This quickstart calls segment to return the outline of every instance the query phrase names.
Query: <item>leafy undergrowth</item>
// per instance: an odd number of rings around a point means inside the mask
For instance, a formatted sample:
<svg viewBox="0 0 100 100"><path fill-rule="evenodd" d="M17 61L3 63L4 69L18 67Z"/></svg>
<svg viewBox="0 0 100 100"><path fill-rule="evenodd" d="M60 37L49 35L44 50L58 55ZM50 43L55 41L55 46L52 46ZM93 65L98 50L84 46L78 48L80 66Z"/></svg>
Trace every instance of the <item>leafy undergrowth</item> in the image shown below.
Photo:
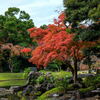
<svg viewBox="0 0 100 100"><path fill-rule="evenodd" d="M91 87L83 88L79 89L80 94L81 93L85 93L90 92L95 89L93 86L89 86Z"/></svg>
<svg viewBox="0 0 100 100"><path fill-rule="evenodd" d="M86 77L83 82L84 83L86 87L93 86L94 87L98 87L99 89L98 84L100 87L100 74L97 75L93 77Z"/></svg>
<svg viewBox="0 0 100 100"><path fill-rule="evenodd" d="M53 72L47 71L41 70L43 71L39 71L43 73L43 74L47 74L50 75L50 73L52 78L53 76L52 80L54 78L52 85L53 84L54 84L54 88L51 89L47 91L44 92L46 93L44 93L40 96L39 96L37 100L49 100L49 96L51 96L53 94L59 93L58 94L60 93L57 91L73 91L78 90L82 95L82 93L85 94L91 92L91 91L96 89L97 85L100 86L100 75L97 75L93 77L85 77L83 81L83 79L81 79L80 83L75 85L76 84L71 83L69 84L67 80L69 79L65 77L68 76L66 77L71 77L71 73L69 72L63 71L57 72ZM46 80L42 77L44 76L40 76L38 79L38 81L42 82L42 81ZM59 88L60 86L60 90Z"/></svg>
<svg viewBox="0 0 100 100"><path fill-rule="evenodd" d="M52 76L56 78L56 79L60 78L64 78L65 76L70 77L71 77L71 72L63 71L55 72L42 70L40 72L44 73L45 74L49 72L53 75Z"/></svg>

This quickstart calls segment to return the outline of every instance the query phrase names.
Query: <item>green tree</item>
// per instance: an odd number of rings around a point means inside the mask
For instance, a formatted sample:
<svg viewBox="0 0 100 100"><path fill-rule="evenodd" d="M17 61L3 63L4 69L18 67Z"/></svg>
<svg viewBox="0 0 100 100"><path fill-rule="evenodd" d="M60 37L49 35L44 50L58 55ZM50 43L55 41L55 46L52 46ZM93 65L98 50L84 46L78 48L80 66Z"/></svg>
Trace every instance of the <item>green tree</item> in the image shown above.
<svg viewBox="0 0 100 100"><path fill-rule="evenodd" d="M15 70L14 67L15 69L16 67L16 71L20 71L22 68L23 66L23 70L25 66L29 66L31 65L26 65L24 61L24 63L22 62L24 58L20 55L11 55L11 53L16 52L17 49L18 51L18 48L16 48L16 50L12 48L13 47L17 46L15 45L25 46L23 47L27 46L28 47L32 45L30 44L34 44L31 40L29 36L29 32L28 34L27 29L32 28L30 27L34 27L34 24L32 19L30 19L30 15L24 11L22 11L18 8L14 7L10 8L9 7L7 11L5 11L4 15L0 15L0 68L1 72L4 71L9 71L9 68L12 72L13 71ZM9 47L4 49L6 50L1 49L3 48L2 47L4 48L5 47ZM12 45L7 45L10 44ZM11 50L8 50L9 49ZM5 70L6 69L8 70Z"/></svg>
<svg viewBox="0 0 100 100"><path fill-rule="evenodd" d="M31 41L29 37L29 32L28 34L27 29L32 28L30 27L34 27L34 24L32 19L30 19L30 15L24 11L22 11L18 8L14 7L10 8L9 7L7 11L6 11L4 15L0 15L0 41L4 43L13 43L15 46L16 44L19 45L17 44L24 46L28 46L29 43L31 43Z"/></svg>
<svg viewBox="0 0 100 100"><path fill-rule="evenodd" d="M77 42L77 40L86 41L95 41L96 43L95 47L85 49L84 52L85 57L86 55L86 59L85 61L88 66L89 66L90 68L93 63L94 62L91 62L89 58L90 58L91 55L97 55L95 56L100 57L100 41L99 43L100 39L100 0L63 0L64 6L65 8L65 12L64 10L66 16L65 23L68 23L70 26L70 31L76 33L75 41L76 40ZM69 31L68 29L67 31Z"/></svg>
<svg viewBox="0 0 100 100"><path fill-rule="evenodd" d="M43 24L45 25L41 25L40 28L45 29L47 29L47 25Z"/></svg>
<svg viewBox="0 0 100 100"><path fill-rule="evenodd" d="M76 38L75 36L75 40L90 41L96 41L96 43L99 39L100 41L100 0L64 0L63 3L64 3L65 11L66 18L65 21L67 24L68 22L71 27L71 31L77 33ZM90 55L93 54L98 54L96 53L100 52L100 43L99 41L95 47L87 49L88 51L92 51L87 53L90 53Z"/></svg>
<svg viewBox="0 0 100 100"><path fill-rule="evenodd" d="M67 17L66 21L67 21L73 25L74 26L76 26L80 24L80 22L81 22L85 21L86 23L91 22L89 23L93 22L94 23L100 21L99 17L100 19L100 0L64 0L64 7L66 8L65 11Z"/></svg>

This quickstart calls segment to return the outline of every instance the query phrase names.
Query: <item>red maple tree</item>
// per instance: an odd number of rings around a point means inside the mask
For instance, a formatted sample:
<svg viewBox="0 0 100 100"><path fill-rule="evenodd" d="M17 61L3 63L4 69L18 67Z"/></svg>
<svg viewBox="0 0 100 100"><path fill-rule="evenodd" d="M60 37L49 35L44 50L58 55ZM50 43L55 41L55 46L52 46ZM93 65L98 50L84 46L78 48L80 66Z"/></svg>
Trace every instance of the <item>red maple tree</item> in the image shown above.
<svg viewBox="0 0 100 100"><path fill-rule="evenodd" d="M24 48L20 50L22 51L20 52L27 53L31 52L31 48Z"/></svg>
<svg viewBox="0 0 100 100"><path fill-rule="evenodd" d="M56 59L57 60L61 61L65 61L71 59L73 59L74 65L74 67L70 66L69 66L71 70L74 77L74 82L76 82L77 76L77 66L78 60L82 59L83 57L82 49L83 50L85 48L93 46L94 43L88 42L78 41L74 41L73 39L75 35L74 33L70 33L66 32L66 26L64 25L64 21L65 17L63 12L58 18L58 20L56 19L54 19L54 24L52 24L48 25L47 29L35 28L37 27L32 28L28 30L30 33L30 37L34 39L32 40L35 41L39 44L38 45L32 52L32 57L28 60L34 64L36 64L39 69L42 66L46 67L49 63Z"/></svg>

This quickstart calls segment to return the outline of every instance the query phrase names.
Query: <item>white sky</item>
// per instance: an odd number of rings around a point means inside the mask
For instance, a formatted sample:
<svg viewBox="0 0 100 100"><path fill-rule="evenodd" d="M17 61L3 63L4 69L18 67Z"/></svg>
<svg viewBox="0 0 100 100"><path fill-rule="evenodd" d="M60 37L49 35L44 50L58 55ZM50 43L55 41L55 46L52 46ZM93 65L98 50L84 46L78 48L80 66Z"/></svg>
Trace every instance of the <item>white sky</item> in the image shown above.
<svg viewBox="0 0 100 100"><path fill-rule="evenodd" d="M33 22L35 23L35 27L36 26L40 27L39 26L44 24L48 24L52 23L52 22L55 17L56 19L58 15L57 10L59 11L63 10L63 0L0 0L0 14L2 14L10 7L17 7L21 9L19 10L23 10L27 12L28 14L29 12L29 14L33 20Z"/></svg>

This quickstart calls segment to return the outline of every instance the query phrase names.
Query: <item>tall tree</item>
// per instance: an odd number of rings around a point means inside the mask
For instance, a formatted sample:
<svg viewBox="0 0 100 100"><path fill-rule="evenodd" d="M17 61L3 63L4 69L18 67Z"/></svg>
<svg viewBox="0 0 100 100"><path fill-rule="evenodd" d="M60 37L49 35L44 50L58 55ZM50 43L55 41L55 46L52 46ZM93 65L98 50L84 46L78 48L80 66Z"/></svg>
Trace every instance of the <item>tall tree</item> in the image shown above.
<svg viewBox="0 0 100 100"><path fill-rule="evenodd" d="M90 24L92 20L93 23L100 21L99 17L100 19L100 0L64 0L64 7L66 8L65 11L67 17L66 21L67 21L73 25L73 26L77 26L78 25L82 22L85 21L86 22L90 22Z"/></svg>
<svg viewBox="0 0 100 100"><path fill-rule="evenodd" d="M91 55L98 55L96 56L100 57L100 42L97 41L100 41L100 0L63 0L63 2L64 4L66 17L65 22L71 25L70 26L71 28L69 29L73 32L77 33L75 38L76 40L91 41L96 41L97 45L95 47L87 49L84 53L88 56Z"/></svg>
<svg viewBox="0 0 100 100"><path fill-rule="evenodd" d="M18 53L18 49L19 50L16 46L16 45L20 47L22 46L26 47L27 45L28 47L33 44L29 36L29 32L28 34L27 29L32 28L30 27L34 27L34 24L32 19L30 19L30 15L24 11L21 11L19 8L14 7L8 8L7 12L6 10L4 14L5 15L0 15L0 67L2 72L2 68L4 69L8 68L8 65L10 69L11 67L11 69L15 67L20 69L22 69L18 67L22 66L20 67L30 66L25 64L26 63L21 62L21 60L23 60L28 59L20 55L12 55L14 51L15 52ZM3 51L3 47L5 47L5 48ZM8 50L6 47L9 47Z"/></svg>
<svg viewBox="0 0 100 100"><path fill-rule="evenodd" d="M0 41L6 43L13 43L15 46L16 44L19 45L17 44L24 46L28 46L28 43L32 42L31 41L29 37L29 32L28 34L27 29L32 28L30 27L34 27L34 23L33 22L31 18L30 20L30 15L24 11L20 11L20 9L15 7L11 7L13 8L8 8L8 9L5 13L4 15L0 15Z"/></svg>
<svg viewBox="0 0 100 100"><path fill-rule="evenodd" d="M70 24L71 26L72 27L77 28L75 29L72 28L72 32L73 31L76 33L78 33L77 37L79 37L77 38L83 40L88 41L92 41L96 40L100 38L100 27L99 29L100 25L100 0L63 0L65 9L66 18L65 22Z"/></svg>

